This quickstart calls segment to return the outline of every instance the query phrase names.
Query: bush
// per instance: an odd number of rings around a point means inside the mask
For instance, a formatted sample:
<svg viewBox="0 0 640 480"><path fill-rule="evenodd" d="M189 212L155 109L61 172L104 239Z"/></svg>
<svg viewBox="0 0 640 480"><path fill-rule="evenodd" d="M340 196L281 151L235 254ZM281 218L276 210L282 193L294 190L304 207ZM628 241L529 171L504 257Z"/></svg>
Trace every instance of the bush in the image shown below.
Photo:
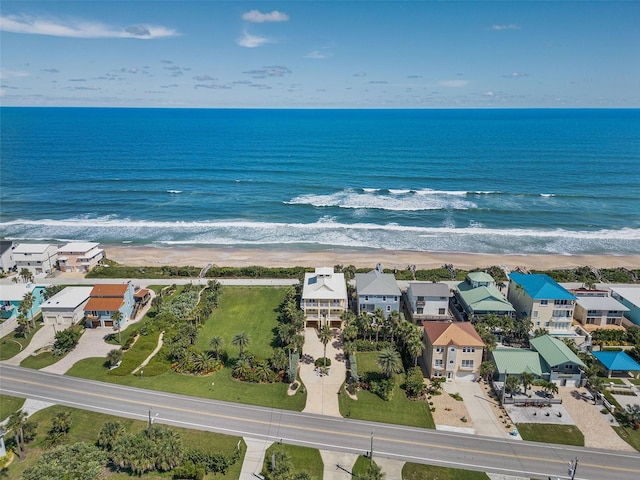
<svg viewBox="0 0 640 480"><path fill-rule="evenodd" d="M194 464L192 461L187 461L177 468L173 470L172 478L176 480L203 480L206 474L204 466Z"/></svg>
<svg viewBox="0 0 640 480"><path fill-rule="evenodd" d="M348 358L349 366L350 382L352 383L356 383L360 381L360 378L358 374L357 362L356 355L354 354L350 354Z"/></svg>
<svg viewBox="0 0 640 480"><path fill-rule="evenodd" d="M71 328L59 331L55 335L55 342L53 348L53 352L54 356L62 356L75 348L84 330L80 327L73 327Z"/></svg>
<svg viewBox="0 0 640 480"><path fill-rule="evenodd" d="M423 378L421 369L418 367L412 368L407 372L405 385L404 386L406 393L409 398L417 398L423 395L426 389Z"/></svg>
<svg viewBox="0 0 640 480"><path fill-rule="evenodd" d="M316 359L314 363L315 367L327 367L331 366L331 359L327 357L321 357L317 359Z"/></svg>
<svg viewBox="0 0 640 480"><path fill-rule="evenodd" d="M379 351L388 348L395 350L395 344L385 341L376 342L373 340L356 339L353 343L356 351L363 352Z"/></svg>
<svg viewBox="0 0 640 480"><path fill-rule="evenodd" d="M390 400L393 396L395 384L394 379L384 379L374 380L369 383L369 388L371 392L377 395L381 398L386 401Z"/></svg>

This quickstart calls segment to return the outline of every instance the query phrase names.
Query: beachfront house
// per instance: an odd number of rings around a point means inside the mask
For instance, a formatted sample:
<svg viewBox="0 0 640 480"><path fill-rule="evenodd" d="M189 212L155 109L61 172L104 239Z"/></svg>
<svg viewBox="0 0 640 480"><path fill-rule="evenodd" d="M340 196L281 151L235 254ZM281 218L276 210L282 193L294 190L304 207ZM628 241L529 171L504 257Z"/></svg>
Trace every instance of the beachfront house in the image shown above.
<svg viewBox="0 0 640 480"><path fill-rule="evenodd" d="M617 300L629 310L623 315L629 321L622 324L640 326L640 286L616 286L614 287L610 287L612 297Z"/></svg>
<svg viewBox="0 0 640 480"><path fill-rule="evenodd" d="M26 315L30 318L34 318L40 311L44 296L46 287L36 285L31 282L26 284L5 284L0 286L0 298L1 318L5 321L16 318L19 313L19 307L25 296L29 293L33 295L33 300L32 305Z"/></svg>
<svg viewBox="0 0 640 480"><path fill-rule="evenodd" d="M580 288L571 291L577 298L574 314L574 319L579 322L586 331L590 333L597 329L625 329L622 325L623 316L629 309L610 296L610 291L606 290L593 290Z"/></svg>
<svg viewBox="0 0 640 480"><path fill-rule="evenodd" d="M333 328L341 328L342 324L341 315L348 307L347 289L344 274L334 272L332 267L317 267L314 272L309 272L305 274L300 306L304 313L307 327L320 328L327 323Z"/></svg>
<svg viewBox="0 0 640 480"><path fill-rule="evenodd" d="M98 243L88 242L71 242L58 249L58 261L59 269L64 272L80 272L85 273L89 271L99 263L105 256L104 250L100 248Z"/></svg>
<svg viewBox="0 0 640 480"><path fill-rule="evenodd" d="M386 319L392 311L399 312L401 293L394 275L387 273L383 273L382 268L377 268L367 273L356 273L355 278L357 297L357 314L366 313L373 314L379 307L384 313Z"/></svg>
<svg viewBox="0 0 640 480"><path fill-rule="evenodd" d="M483 350L485 345L471 323L463 322L430 322L426 321L422 323L424 328L423 343L423 359L429 378L446 378L448 382L454 380L469 381L476 380L482 360Z"/></svg>
<svg viewBox="0 0 640 480"><path fill-rule="evenodd" d="M39 275L45 275L50 273L56 267L58 246L50 244L20 243L14 247L11 255L19 273L24 267L31 272L34 276Z"/></svg>
<svg viewBox="0 0 640 480"><path fill-rule="evenodd" d="M403 296L404 311L414 324L419 324L424 321L448 321L452 320L449 310L450 291L448 285L443 283L423 282L410 282L408 287Z"/></svg>
<svg viewBox="0 0 640 480"><path fill-rule="evenodd" d="M84 307L86 325L91 328L102 327L109 327L122 328L132 317L134 306L134 287L130 282L119 284L103 284L95 285L91 292L89 300ZM123 315L119 325L115 325L112 316L115 311L118 311Z"/></svg>
<svg viewBox="0 0 640 480"><path fill-rule="evenodd" d="M12 271L15 267L15 262L13 259L12 254L14 246L14 242L7 240L2 240L0 243L0 272L7 272Z"/></svg>
<svg viewBox="0 0 640 480"><path fill-rule="evenodd" d="M508 293L508 299L515 309L517 320L530 319L532 323L532 329L545 329L550 335L557 336L572 337L577 336L570 326L572 326L576 297L546 274L523 274L516 271L509 274L510 281Z"/></svg>
<svg viewBox="0 0 640 480"><path fill-rule="evenodd" d="M462 316L465 321L476 320L489 315L504 316L515 317L515 309L497 287L493 277L487 273L483 272L469 272L466 277L465 280L456 286L454 293L455 304L460 306Z"/></svg>
<svg viewBox="0 0 640 480"><path fill-rule="evenodd" d="M53 325L57 328L66 328L81 322L84 317L84 308L90 297L93 287L71 286L65 288L43 303L41 307L42 311L42 318L45 325Z"/></svg>
<svg viewBox="0 0 640 480"><path fill-rule="evenodd" d="M496 368L494 379L503 383L508 376L519 376L525 372L532 373L536 379L542 379L553 382L561 386L580 386L584 364L571 349L560 340L549 335L545 335L530 340L531 349L496 349L491 352L492 358Z"/></svg>

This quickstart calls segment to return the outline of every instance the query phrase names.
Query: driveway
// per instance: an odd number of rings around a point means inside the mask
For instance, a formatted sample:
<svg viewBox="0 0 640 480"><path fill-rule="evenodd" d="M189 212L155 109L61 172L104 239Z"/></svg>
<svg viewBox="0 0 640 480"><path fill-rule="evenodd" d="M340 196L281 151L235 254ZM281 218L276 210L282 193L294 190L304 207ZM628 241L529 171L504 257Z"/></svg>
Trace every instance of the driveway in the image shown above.
<svg viewBox="0 0 640 480"><path fill-rule="evenodd" d="M307 400L303 412L330 416L341 417L339 410L338 395L340 389L346 378L346 366L342 349L341 334L334 330L334 338L327 344L326 355L332 361L329 375L320 376L315 367L314 363L315 359L323 357L324 347L318 338L317 331L312 328L307 328L304 333L305 341L300 367L300 377L307 390Z"/></svg>
<svg viewBox="0 0 640 480"><path fill-rule="evenodd" d="M51 325L45 325L35 333L30 342L23 350L13 357L3 362L12 365L19 366L20 362L40 349L47 346L53 346L55 338L55 328Z"/></svg>
<svg viewBox="0 0 640 480"><path fill-rule="evenodd" d="M446 383L445 391L458 392L462 397L477 434L479 435L502 438L521 439L519 435L513 437L509 432L513 429L507 429L505 424L501 423L497 417L498 405L496 401L489 399L484 395L483 388L480 383L473 381L454 381Z"/></svg>
<svg viewBox="0 0 640 480"><path fill-rule="evenodd" d="M631 446L621 439L613 429L608 421L609 416L601 414L600 411L603 407L600 405L594 405L592 401L585 400L583 395L586 391L586 388L566 387L559 387L559 391L558 395L563 401L563 405L574 420L577 427L584 434L586 447L609 449L624 451L635 451Z"/></svg>
<svg viewBox="0 0 640 480"><path fill-rule="evenodd" d="M106 336L113 333L113 328L99 328L86 329L82 335L78 344L74 349L63 358L57 362L41 369L44 372L60 374L64 374L78 361L86 358L97 357L101 357L105 358L108 352L114 349L118 349L119 346L106 343L104 339Z"/></svg>

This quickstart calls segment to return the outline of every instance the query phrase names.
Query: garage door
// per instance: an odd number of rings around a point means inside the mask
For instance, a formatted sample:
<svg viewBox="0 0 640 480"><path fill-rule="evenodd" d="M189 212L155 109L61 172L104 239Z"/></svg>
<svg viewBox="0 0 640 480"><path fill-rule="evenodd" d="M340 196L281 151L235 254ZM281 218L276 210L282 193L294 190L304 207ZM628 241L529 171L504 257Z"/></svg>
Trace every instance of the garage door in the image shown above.
<svg viewBox="0 0 640 480"><path fill-rule="evenodd" d="M464 372L458 372L456 375L456 380L459 381L473 381L477 378L476 377L474 373Z"/></svg>

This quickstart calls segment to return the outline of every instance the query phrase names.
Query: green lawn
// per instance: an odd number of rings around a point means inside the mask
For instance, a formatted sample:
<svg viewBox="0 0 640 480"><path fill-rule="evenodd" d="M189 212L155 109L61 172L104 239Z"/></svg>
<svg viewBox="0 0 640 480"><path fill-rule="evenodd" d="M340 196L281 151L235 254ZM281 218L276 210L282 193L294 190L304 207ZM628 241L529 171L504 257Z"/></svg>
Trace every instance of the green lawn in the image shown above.
<svg viewBox="0 0 640 480"><path fill-rule="evenodd" d="M54 356L51 351L46 351L48 352L43 352L35 356L31 355L25 358L20 364L21 367L24 367L38 370L53 364L65 357L63 356Z"/></svg>
<svg viewBox="0 0 640 480"><path fill-rule="evenodd" d="M147 335L140 335L131 349L123 354L121 365L118 368L111 371L111 375L120 376L129 375L136 368L150 355L157 346L159 336L161 332L152 332ZM102 359L103 363L106 359Z"/></svg>
<svg viewBox="0 0 640 480"><path fill-rule="evenodd" d="M299 411L304 408L306 400L306 394L298 393L292 396L287 395L288 383L258 384L241 382L232 378L230 369L226 368L208 376L181 375L171 370L156 376L151 377L146 375L142 378L138 375L134 376L130 375L121 376L112 374L120 369L110 370L104 366L104 359L98 358L89 358L78 362L66 373L68 375L131 386L213 399Z"/></svg>
<svg viewBox="0 0 640 480"><path fill-rule="evenodd" d="M519 433L524 440L540 442L579 446L584 446L584 436L580 430L574 425L545 424L531 423L516 424Z"/></svg>
<svg viewBox="0 0 640 480"><path fill-rule="evenodd" d="M396 385L393 397L390 401L384 401L378 396L368 391L361 391L357 393L358 400L352 400L343 389L339 397L340 412L342 416L362 420L396 424L427 428L436 428L428 404L422 401L413 401L408 399L403 391L399 386L404 380L404 374L395 375ZM378 352L357 352L358 369L363 377L366 372L379 372L376 362Z"/></svg>
<svg viewBox="0 0 640 480"><path fill-rule="evenodd" d="M633 384L637 386L640 386L640 379L629 379L629 381Z"/></svg>
<svg viewBox="0 0 640 480"><path fill-rule="evenodd" d="M10 415L20 409L21 409L25 401L25 399L2 394L0 394L0 422L4 421Z"/></svg>
<svg viewBox="0 0 640 480"><path fill-rule="evenodd" d="M0 361L10 359L17 354L29 344L34 334L43 326L43 322L36 322L36 329L32 329L30 334L24 338L13 333L9 334L0 340Z"/></svg>
<svg viewBox="0 0 640 480"><path fill-rule="evenodd" d="M616 385L623 385L625 384L621 379L617 378L612 378L602 377L598 377L605 383L603 384L607 385L610 383L612 383Z"/></svg>
<svg viewBox="0 0 640 480"><path fill-rule="evenodd" d="M482 472L451 468L411 463L405 463L402 472L402 480L425 480L429 479L440 480L490 480L486 473Z"/></svg>
<svg viewBox="0 0 640 480"><path fill-rule="evenodd" d="M8 467L8 478L16 479L21 477L23 471L35 462L44 448L43 444L47 431L51 426L51 419L57 413L63 411L71 411L72 419L70 432L60 443L60 445L81 442L95 443L99 431L106 422L116 418L105 414L59 406L53 406L37 412L30 417L38 423L38 433L35 440L27 446L28 452L26 461L15 461ZM169 427L181 435L185 448L197 448L213 452L232 453L242 438L197 430L191 430L175 427ZM206 478L209 480L221 478L238 480L246 447L241 441L241 455L239 459L229 470L226 476L209 474ZM146 422L122 418L117 418L125 427L130 432L139 431L146 427ZM110 472L106 478L119 480L131 479L130 474ZM156 480L172 478L166 474L162 475L150 473L139 477L148 480Z"/></svg>
<svg viewBox="0 0 640 480"><path fill-rule="evenodd" d="M614 426L613 428L620 437L630 445L637 450L640 451L640 430L634 430L629 427L624 427L624 428L620 426L616 427Z"/></svg>
<svg viewBox="0 0 640 480"><path fill-rule="evenodd" d="M264 358L269 358L273 347L274 332L278 324L277 319L278 314L277 310L283 299L288 288L278 287L244 287L226 286L221 291L218 307L208 319L199 333L196 347L202 350L208 350L211 338L215 336L221 336L224 340L229 357L234 358L238 356L239 352L231 343L234 336L239 333L246 332L250 340L248 351Z"/></svg>
<svg viewBox="0 0 640 480"><path fill-rule="evenodd" d="M370 462L370 458L360 455L357 459L353 466L352 471L352 476L360 475L361 476L368 474L369 470ZM374 460L373 463L377 465ZM374 456L375 458L375 451Z"/></svg>
<svg viewBox="0 0 640 480"><path fill-rule="evenodd" d="M274 443L265 452L263 468L263 472L270 471L271 465L272 453L280 449L286 451L290 456L292 467L292 473L308 472L313 480L322 480L324 471L324 464L318 449L291 445Z"/></svg>

